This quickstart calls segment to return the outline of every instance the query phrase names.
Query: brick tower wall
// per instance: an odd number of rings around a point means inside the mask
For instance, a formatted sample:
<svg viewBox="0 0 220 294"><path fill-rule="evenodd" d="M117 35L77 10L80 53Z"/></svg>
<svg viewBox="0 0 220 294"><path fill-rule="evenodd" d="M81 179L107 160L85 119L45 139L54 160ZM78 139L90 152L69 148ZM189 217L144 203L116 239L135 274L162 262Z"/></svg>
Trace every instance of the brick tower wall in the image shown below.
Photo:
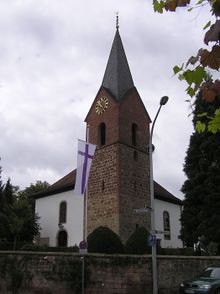
<svg viewBox="0 0 220 294"><path fill-rule="evenodd" d="M144 208L145 205L150 206L149 187L148 183L149 175L149 169L147 168L149 165L149 159L147 154L140 151L136 151L132 148L126 145L120 144L119 152L120 162L119 166L120 174L120 194L119 198L120 204L120 237L123 242L126 242L127 240L137 227L143 226L149 230L150 228L150 214L141 215L134 212L135 209ZM134 158L134 151L136 153Z"/></svg>
<svg viewBox="0 0 220 294"><path fill-rule="evenodd" d="M140 97L136 88L131 88L125 96L120 103L119 110L119 119L118 123L119 133L119 141L134 148L142 151L147 152L147 148L149 141L149 130L150 118ZM137 125L137 141L135 147L132 143L132 123Z"/></svg>
<svg viewBox="0 0 220 294"><path fill-rule="evenodd" d="M100 226L104 226L108 227L118 234L119 234L119 211L118 190L119 182L117 170L117 145L114 144L103 148L97 149L93 161L91 169L89 181L87 215L87 220L88 234L92 232L96 228Z"/></svg>
<svg viewBox="0 0 220 294"><path fill-rule="evenodd" d="M135 87L127 93L125 98L121 101L120 106L119 126L120 130L120 142L125 144L120 144L119 159L120 197L120 237L125 242L138 226L143 226L148 229L150 228L150 214L141 215L135 214L134 209L144 208L146 205L150 207L149 177L149 156L147 152L147 147L149 139L149 127L150 119L146 111L142 101ZM134 145L132 141L132 124L137 124L136 137L136 144Z"/></svg>
<svg viewBox="0 0 220 294"><path fill-rule="evenodd" d="M135 88L129 90L125 97L120 102L115 100L105 89L101 88L96 97L86 119L87 125L89 125L89 142L97 145L96 153L94 157L90 174L88 193L87 224L89 234L96 228L100 226L107 226L119 235L124 243L134 231L137 226L141 226L150 227L150 215L135 215L134 209L150 206L149 185L149 160L147 152L147 146L149 138L149 127L150 119L147 113L139 95ZM107 97L109 101L108 107L104 113L98 116L95 110L96 103L100 97ZM101 123L105 123L106 127L106 144L100 147L99 127ZM132 124L137 125L137 144L133 145L132 140Z"/></svg>
<svg viewBox="0 0 220 294"><path fill-rule="evenodd" d="M119 181L117 169L118 169L117 144L113 144L118 141L119 132L118 129L118 118L119 112L118 104L104 88L101 88L96 97L87 116L86 121L89 126L89 142L98 145L93 160L90 175L88 189L87 220L88 235L95 229L100 226L107 226L119 235ZM103 114L98 115L95 110L96 102L102 97L107 97L109 100L108 108ZM99 125L104 122L106 125L106 143L104 146L100 146L99 130Z"/></svg>
<svg viewBox="0 0 220 294"><path fill-rule="evenodd" d="M101 123L105 123L107 128L106 129L106 145L109 145L118 141L119 139L119 130L118 126L119 122L119 104L105 89L101 88L96 97L85 120L87 124L88 127L89 124L89 142L93 144L95 144L99 147L100 143L99 136L99 126ZM101 97L105 97L108 98L109 102L108 104L108 108L103 114L99 115L95 112L96 103Z"/></svg>

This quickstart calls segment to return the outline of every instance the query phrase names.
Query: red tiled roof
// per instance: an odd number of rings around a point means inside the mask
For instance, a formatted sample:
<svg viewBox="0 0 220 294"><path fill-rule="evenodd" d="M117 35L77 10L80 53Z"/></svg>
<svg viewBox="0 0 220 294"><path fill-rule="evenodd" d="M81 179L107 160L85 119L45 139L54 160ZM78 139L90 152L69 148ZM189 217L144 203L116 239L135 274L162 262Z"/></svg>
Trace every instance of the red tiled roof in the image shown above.
<svg viewBox="0 0 220 294"><path fill-rule="evenodd" d="M65 191L73 190L75 185L76 175L76 170L74 170L50 186L44 191L38 192L40 193L35 194L35 197L36 199L52 195L64 192Z"/></svg>
<svg viewBox="0 0 220 294"><path fill-rule="evenodd" d="M169 192L163 187L161 185L154 181L154 195L156 199L165 201L170 202L176 204L182 205L182 201Z"/></svg>
<svg viewBox="0 0 220 294"><path fill-rule="evenodd" d="M76 169L75 169L65 176L53 184L48 188L45 191L35 194L35 198L40 198L64 192L65 191L73 190L75 185L76 175ZM154 180L154 194L156 199L181 205L182 201L169 192L163 187L156 182Z"/></svg>

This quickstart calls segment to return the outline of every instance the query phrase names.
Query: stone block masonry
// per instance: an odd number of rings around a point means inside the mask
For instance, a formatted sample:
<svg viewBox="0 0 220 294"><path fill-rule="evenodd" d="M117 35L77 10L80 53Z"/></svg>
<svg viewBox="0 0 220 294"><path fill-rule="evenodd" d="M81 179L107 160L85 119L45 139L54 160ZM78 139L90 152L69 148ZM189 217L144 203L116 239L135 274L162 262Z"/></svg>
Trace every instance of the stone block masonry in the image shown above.
<svg viewBox="0 0 220 294"><path fill-rule="evenodd" d="M89 129L89 142L98 145L93 160L89 178L87 204L87 228L88 234L100 226L105 226L117 233L124 244L139 225L150 228L150 216L138 216L134 214L134 209L150 206L149 181L149 156L147 151L147 147L149 139L149 130L150 118L138 93L136 88L132 86L131 88L126 90L122 99L117 100L110 90L103 87L100 88L85 120ZM103 97L108 100L108 108L101 114L97 114L97 104Z"/></svg>
<svg viewBox="0 0 220 294"><path fill-rule="evenodd" d="M67 253L18 252L0 251L0 294L6 294L13 293L32 294L81 294L81 272L82 258L79 254ZM84 294L151 294L152 279L151 270L151 255L140 256L128 255L113 255L89 254L85 256L85 274L87 282L87 286ZM158 282L159 294L177 294L179 285L184 280L195 276L203 269L208 266L220 265L220 257L204 257L164 256L157 256L158 270Z"/></svg>

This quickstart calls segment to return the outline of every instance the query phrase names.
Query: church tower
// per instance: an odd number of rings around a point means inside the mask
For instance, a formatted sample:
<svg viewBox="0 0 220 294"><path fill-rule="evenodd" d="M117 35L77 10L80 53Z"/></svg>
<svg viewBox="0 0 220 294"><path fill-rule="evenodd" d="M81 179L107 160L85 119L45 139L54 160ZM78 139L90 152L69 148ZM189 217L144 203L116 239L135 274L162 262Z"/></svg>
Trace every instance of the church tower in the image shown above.
<svg viewBox="0 0 220 294"><path fill-rule="evenodd" d="M149 156L147 152L147 148L149 140L149 125L151 121L149 116L134 84L117 25L116 31L108 61L101 86L87 115L85 120L89 131L89 142L98 145L94 156L89 180L87 206L87 226L88 234L98 227L103 226L108 227L118 234L124 243L139 225L150 229L150 214L144 215L137 215L133 210L150 205L149 180Z"/></svg>

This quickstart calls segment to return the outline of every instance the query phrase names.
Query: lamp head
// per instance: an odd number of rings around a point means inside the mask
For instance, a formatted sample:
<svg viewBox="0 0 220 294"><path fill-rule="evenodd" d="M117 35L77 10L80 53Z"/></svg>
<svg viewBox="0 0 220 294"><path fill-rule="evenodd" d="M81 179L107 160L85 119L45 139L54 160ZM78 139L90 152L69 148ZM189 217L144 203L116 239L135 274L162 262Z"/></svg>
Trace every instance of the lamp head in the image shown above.
<svg viewBox="0 0 220 294"><path fill-rule="evenodd" d="M169 96L163 96L160 101L160 105L162 106L166 104L169 98L167 97Z"/></svg>

